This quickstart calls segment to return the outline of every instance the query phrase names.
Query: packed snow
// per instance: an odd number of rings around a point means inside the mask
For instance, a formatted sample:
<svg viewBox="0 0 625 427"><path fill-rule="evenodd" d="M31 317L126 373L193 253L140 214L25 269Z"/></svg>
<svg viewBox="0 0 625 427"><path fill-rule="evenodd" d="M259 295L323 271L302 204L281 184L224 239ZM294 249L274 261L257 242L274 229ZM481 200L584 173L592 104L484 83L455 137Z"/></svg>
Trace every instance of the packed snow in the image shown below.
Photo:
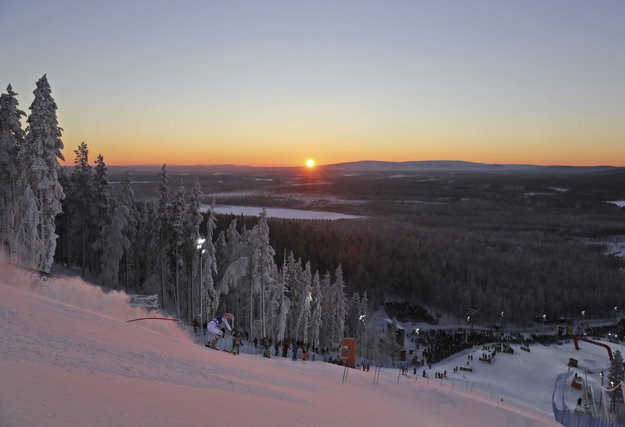
<svg viewBox="0 0 625 427"><path fill-rule="evenodd" d="M0 315L4 325L0 330L0 424L4 426L45 425L183 425L255 425L270 426L315 425L370 426L375 425L414 426L556 425L551 414L461 386L459 381L453 389L448 382L425 381L412 375L399 377L397 368L382 368L378 384L373 384L374 368L367 372L350 368L343 384L344 367L317 360L302 361L279 357L265 358L257 354L232 354L199 346L176 322L148 320L129 323L125 321L147 315L142 309L129 306L123 293L114 291L107 293L78 279L58 278L51 283L32 282L19 277L10 266L2 265ZM508 388L522 388L529 395L535 390L515 380ZM150 317L164 317L151 312Z"/></svg>

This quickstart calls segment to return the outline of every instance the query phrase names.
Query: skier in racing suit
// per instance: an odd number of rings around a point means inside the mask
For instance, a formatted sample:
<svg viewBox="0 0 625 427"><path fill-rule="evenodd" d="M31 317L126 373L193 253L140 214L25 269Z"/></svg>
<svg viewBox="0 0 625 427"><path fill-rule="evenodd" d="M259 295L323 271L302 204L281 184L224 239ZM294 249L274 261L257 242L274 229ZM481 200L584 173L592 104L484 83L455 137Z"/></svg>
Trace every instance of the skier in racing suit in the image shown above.
<svg viewBox="0 0 625 427"><path fill-rule="evenodd" d="M224 334L224 330L227 329L232 333L232 329L228 321L229 320L233 320L233 316L229 313L225 313L222 315L218 316L213 319L208 323L207 328L208 332L214 335L213 339L208 341L208 345L215 347L217 342Z"/></svg>

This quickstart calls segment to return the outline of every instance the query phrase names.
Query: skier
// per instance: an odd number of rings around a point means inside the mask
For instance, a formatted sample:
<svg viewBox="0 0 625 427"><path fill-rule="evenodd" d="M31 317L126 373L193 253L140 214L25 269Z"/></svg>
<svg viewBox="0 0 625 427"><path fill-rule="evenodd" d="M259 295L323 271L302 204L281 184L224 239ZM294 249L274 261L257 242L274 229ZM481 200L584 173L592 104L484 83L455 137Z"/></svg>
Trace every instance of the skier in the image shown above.
<svg viewBox="0 0 625 427"><path fill-rule="evenodd" d="M214 335L213 339L208 342L206 346L215 347L218 340L224 335L224 330L227 328L232 333L232 329L227 320L233 320L232 314L228 313L224 313L224 314L213 319L208 323L207 328L208 332Z"/></svg>

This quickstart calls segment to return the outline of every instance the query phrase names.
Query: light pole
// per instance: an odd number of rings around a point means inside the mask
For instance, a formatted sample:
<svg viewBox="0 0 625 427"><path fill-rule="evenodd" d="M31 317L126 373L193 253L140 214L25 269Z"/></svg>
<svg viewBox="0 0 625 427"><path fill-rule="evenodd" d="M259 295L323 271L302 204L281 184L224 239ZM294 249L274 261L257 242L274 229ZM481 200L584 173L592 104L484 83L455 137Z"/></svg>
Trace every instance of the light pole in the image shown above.
<svg viewBox="0 0 625 427"><path fill-rule="evenodd" d="M543 314L542 317L543 326L542 331L544 333L545 322L547 317L547 315L545 314Z"/></svg>
<svg viewBox="0 0 625 427"><path fill-rule="evenodd" d="M206 239L200 237L197 240L197 247L199 259L199 273L200 301L199 306L200 304L200 331L203 332L203 279L202 274L203 254L205 253L205 249L203 249L203 244L205 243Z"/></svg>
<svg viewBox="0 0 625 427"><path fill-rule="evenodd" d="M618 319L618 307L616 306L612 309L614 309L615 315L615 323Z"/></svg>

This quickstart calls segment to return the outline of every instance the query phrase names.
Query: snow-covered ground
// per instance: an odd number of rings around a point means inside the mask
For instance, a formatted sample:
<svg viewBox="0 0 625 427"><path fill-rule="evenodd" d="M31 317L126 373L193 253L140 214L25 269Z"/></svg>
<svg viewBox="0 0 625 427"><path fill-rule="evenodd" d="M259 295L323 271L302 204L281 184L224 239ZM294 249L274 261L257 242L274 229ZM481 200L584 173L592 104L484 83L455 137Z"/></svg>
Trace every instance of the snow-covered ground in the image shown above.
<svg viewBox="0 0 625 427"><path fill-rule="evenodd" d="M343 367L319 361L296 361L280 357L264 358L257 353L233 355L199 346L177 323L163 320L125 321L147 315L142 309L128 306L125 294L118 292L107 293L76 278L57 279L50 283L31 282L5 264L0 264L0 343L0 426L47 425L264 425L279 426L294 425L415 426L474 426L556 425L551 410L552 393L572 409L579 392L570 386L570 377L556 387L557 375L568 372L567 363L570 356L579 360L579 368L575 372L588 378L590 384L599 385L599 371L607 372L609 362L605 349L584 342L578 352L571 343L549 346L533 345L529 354L513 344L514 354L498 353L491 364L479 360L483 348L469 349L431 367L425 380L420 367L417 375L399 375L399 369L385 362L378 384L373 384L374 368L367 372L351 369L343 385ZM467 367L467 361L474 372L453 372L456 366ZM447 379L436 379L434 373L447 370ZM613 350L625 350L623 345L610 344Z"/></svg>
<svg viewBox="0 0 625 427"><path fill-rule="evenodd" d="M625 207L625 201L620 200L618 201L609 201L606 203L617 205L615 206L621 207Z"/></svg>

